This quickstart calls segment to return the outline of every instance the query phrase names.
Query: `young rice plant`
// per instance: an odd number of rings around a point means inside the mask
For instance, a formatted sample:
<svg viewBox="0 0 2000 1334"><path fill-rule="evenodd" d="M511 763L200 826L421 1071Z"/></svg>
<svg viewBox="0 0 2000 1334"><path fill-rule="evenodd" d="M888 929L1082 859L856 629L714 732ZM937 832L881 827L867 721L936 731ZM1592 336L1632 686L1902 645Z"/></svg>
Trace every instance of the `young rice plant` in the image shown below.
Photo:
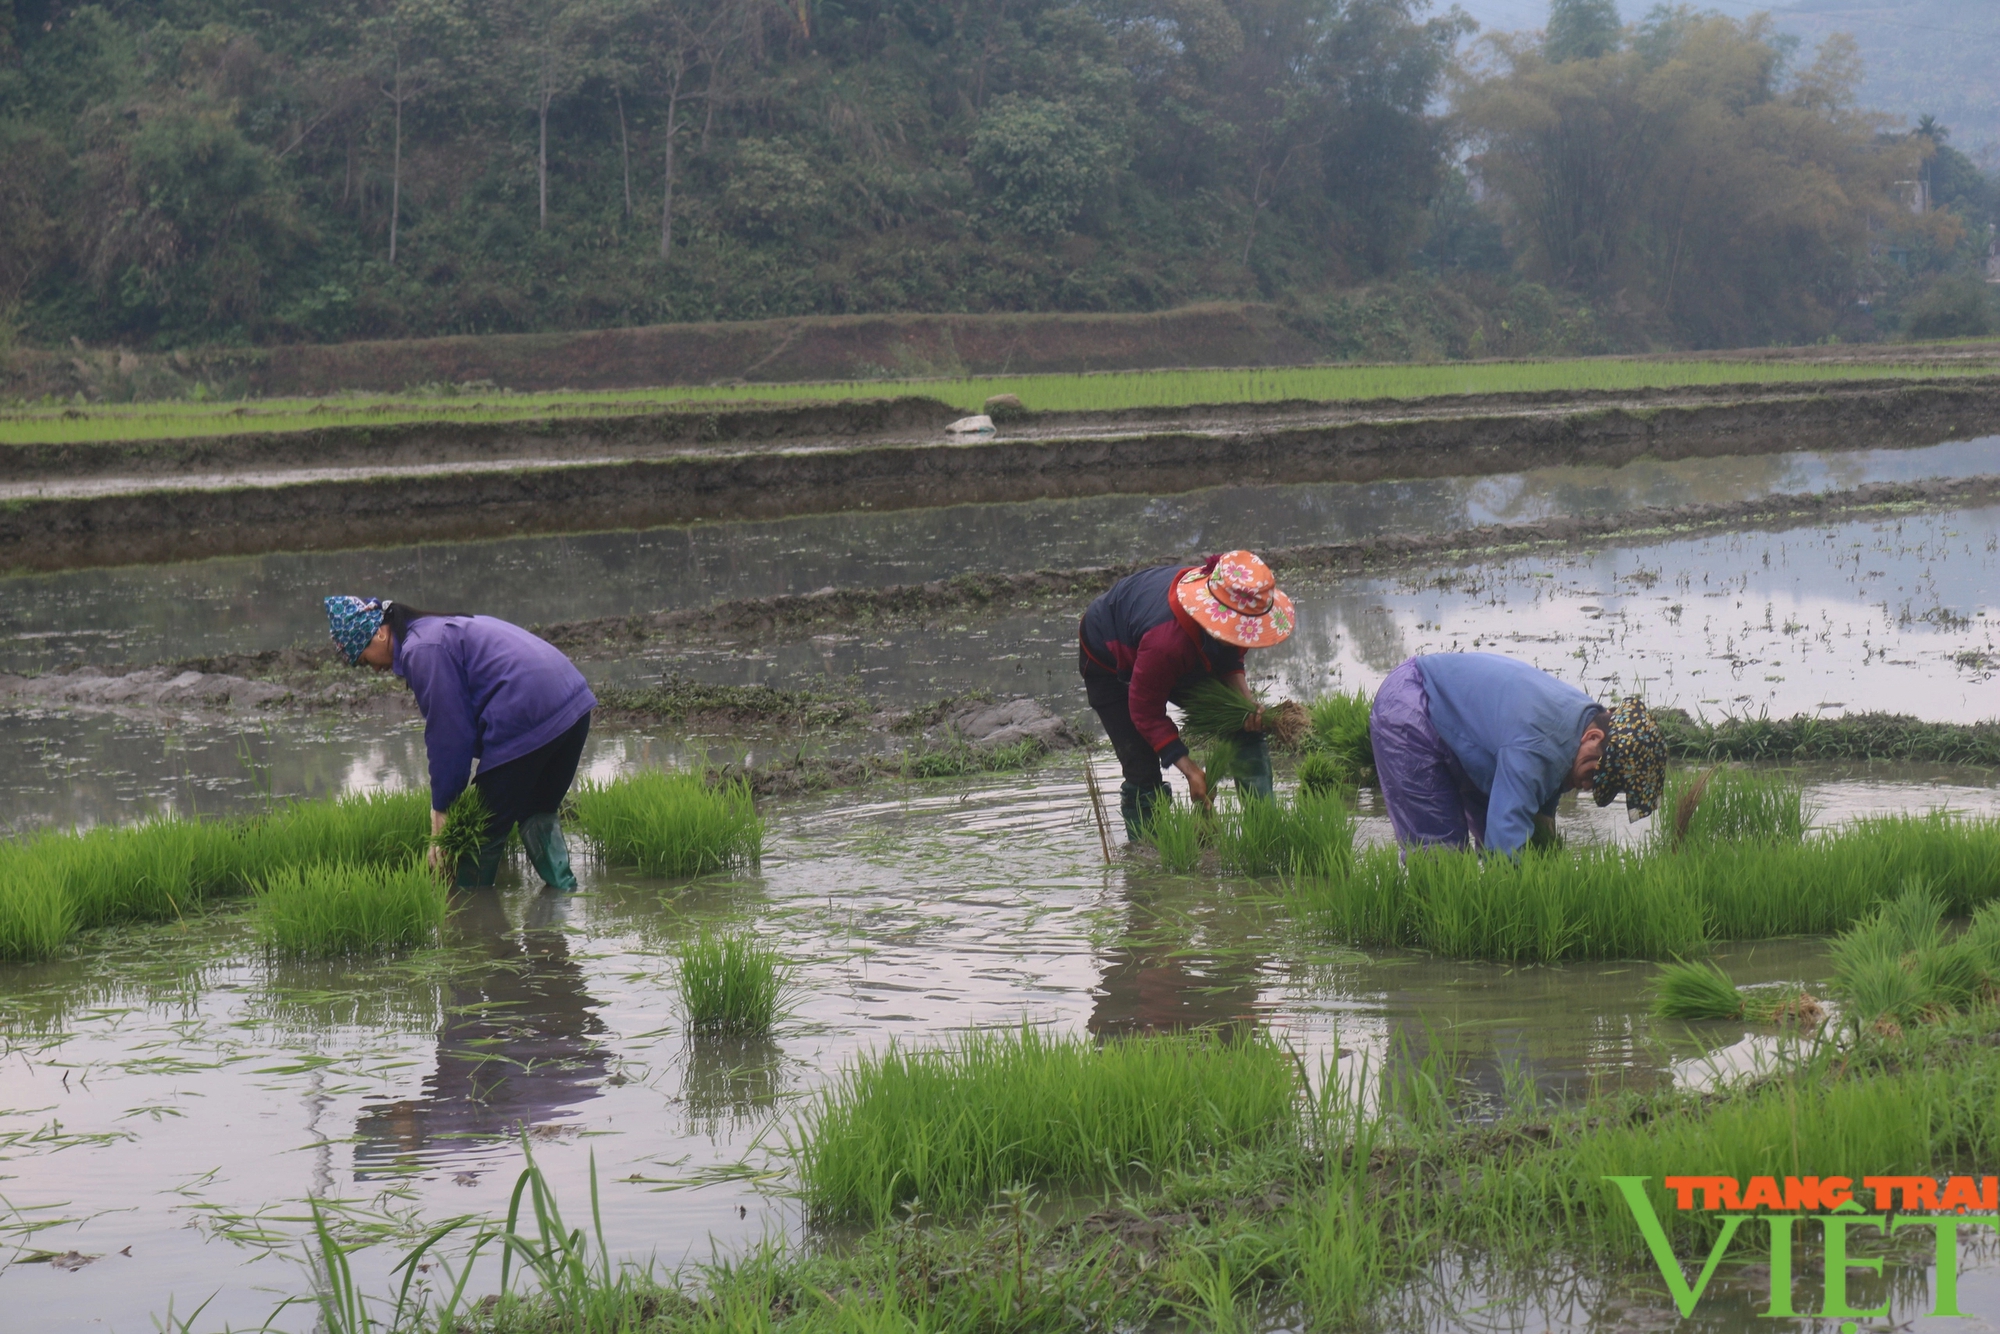
<svg viewBox="0 0 2000 1334"><path fill-rule="evenodd" d="M696 876L759 860L764 830L747 785L738 781L711 786L702 774L648 771L603 784L585 783L572 796L578 831L595 845L606 861L657 876Z"/></svg>

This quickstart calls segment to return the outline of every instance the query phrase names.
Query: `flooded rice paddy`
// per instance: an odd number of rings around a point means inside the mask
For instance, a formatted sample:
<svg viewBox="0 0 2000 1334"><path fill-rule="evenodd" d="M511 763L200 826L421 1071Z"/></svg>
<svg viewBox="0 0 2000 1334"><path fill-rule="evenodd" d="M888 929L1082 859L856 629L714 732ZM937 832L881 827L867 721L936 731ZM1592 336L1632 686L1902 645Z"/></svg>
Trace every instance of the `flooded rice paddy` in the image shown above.
<svg viewBox="0 0 2000 1334"><path fill-rule="evenodd" d="M709 524L612 533L209 560L177 565L85 570L0 580L0 671L36 671L73 662L138 662L281 647L322 637L317 600L327 591L389 589L416 606L478 606L527 624L705 606L720 601L841 588L924 582L963 573L1079 567L1202 552L1247 542L1266 547L1353 540L1388 533L1440 533L1473 526L1846 489L1870 483L1962 478L1993 473L2000 437L1925 446L1540 469L1501 475L1378 483L1218 488L1176 495L1120 496Z"/></svg>
<svg viewBox="0 0 2000 1334"><path fill-rule="evenodd" d="M760 870L692 885L645 881L586 864L578 896L554 898L505 878L500 892L468 895L454 916L449 950L365 967L266 963L236 913L128 934L76 961L6 970L7 1102L0 1126L4 1240L14 1246L99 1257L77 1273L43 1262L0 1271L9 1309L35 1329L144 1329L170 1296L183 1314L215 1295L207 1326L258 1324L281 1297L306 1290L298 1243L313 1199L384 1244L356 1257L376 1291L388 1290L395 1240L460 1212L501 1212L521 1160L521 1133L566 1200L586 1200L593 1155L613 1247L669 1266L801 1226L793 1201L772 1188L790 1110L846 1057L885 1040L936 1040L964 1027L1044 1022L1066 1031L1145 1033L1198 1025L1265 1025L1314 1059L1383 1063L1403 1043L1421 1052L1447 1043L1473 1088L1501 1097L1508 1077L1529 1076L1551 1097L1612 1081L1705 1080L1711 1064L1755 1059L1743 1026L1653 1021L1640 994L1652 966L1612 962L1537 969L1317 948L1291 930L1270 885L1157 875L1138 854L1103 867L1077 774L1059 765L1030 777L778 806ZM750 925L801 963L804 998L769 1042L697 1041L684 1034L671 1002L669 945L713 924ZM1721 957L1739 981L1820 981L1819 941L1736 946ZM1596 810L1568 817L1585 837Z"/></svg>
<svg viewBox="0 0 2000 1334"><path fill-rule="evenodd" d="M299 1244L317 1200L348 1236L379 1241L354 1257L364 1288L386 1292L398 1243L451 1216L502 1213L527 1142L565 1200L582 1209L594 1164L612 1248L664 1268L803 1228L782 1180L784 1134L803 1097L859 1050L1021 1021L1101 1034L1258 1024L1342 1071L1448 1045L1474 1087L1497 1096L1524 1074L1549 1098L1604 1084L1701 1083L1767 1054L1743 1025L1657 1022L1641 996L1652 965L1608 962L1533 969L1327 948L1298 934L1271 884L1161 875L1143 852L1103 863L1074 756L1024 774L769 803L766 854L757 871L691 883L647 880L582 862L583 893L554 899L505 874L500 891L463 900L444 951L364 966L268 963L236 912L110 935L70 962L0 968L0 1254L75 1253L68 1261L0 1265L0 1297L12 1328L139 1331L210 1301L197 1328L252 1327L311 1287ZM1730 460L1365 487L1277 488L760 524L9 580L1 667L164 657L312 640L321 591L391 586L417 602L476 605L523 622L997 569L1074 565L1239 544L1267 545L1992 470L1993 440L1916 450ZM1992 627L2000 511L1982 508L1857 518L1775 532L1709 534L1295 586L1302 630L1257 671L1287 693L1369 687L1408 653L1475 645L1524 656L1599 693L1618 688L1708 714L1888 709L1957 722L2000 714ZM222 814L269 799L421 784L421 736L410 724L356 715L209 720L36 711L0 716L0 807L10 828L130 820L154 809ZM856 679L873 699L915 703L970 689L1038 695L1077 717L1073 615L1038 612L739 650L679 648L587 665L602 682L680 672L724 682ZM692 1041L675 1015L668 950L693 932L748 925L799 963L801 1001L768 1042ZM1469 1262L1411 1295L1396 1324L1441 1330L1663 1329L1662 1308L1583 1275L1511 1287ZM2000 814L1997 776L1966 768L1873 765L1805 773L1822 820L1933 806ZM1823 979L1824 941L1732 945L1718 957L1740 983ZM584 765L600 778L681 758L685 739L603 728ZM1967 1253L1966 1310L2000 1311L2000 1260ZM1561 818L1573 838L1633 837L1621 816L1568 802ZM1702 1328L1757 1329L1748 1297L1714 1304ZM1387 837L1376 798L1361 794L1363 840ZM306 1330L315 1317L294 1306L275 1325Z"/></svg>

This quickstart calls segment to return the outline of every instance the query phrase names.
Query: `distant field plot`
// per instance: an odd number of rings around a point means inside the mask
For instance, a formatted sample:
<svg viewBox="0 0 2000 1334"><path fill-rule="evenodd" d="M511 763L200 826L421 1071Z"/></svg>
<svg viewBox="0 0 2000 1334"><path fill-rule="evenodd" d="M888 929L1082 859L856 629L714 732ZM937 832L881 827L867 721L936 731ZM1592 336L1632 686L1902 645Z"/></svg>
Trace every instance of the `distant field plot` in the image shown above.
<svg viewBox="0 0 2000 1334"><path fill-rule="evenodd" d="M1984 368L1914 364L1835 365L1778 361L1655 361L1609 358L1535 362L1156 371L677 387L646 390L514 394L490 389L386 395L336 395L323 398L19 407L0 411L0 444L59 444L436 423L484 423L595 418L728 407L792 405L902 396L930 397L972 413L993 395L1015 393L1030 411L1098 411L1280 401L1341 402L1502 393L1663 389L1738 384L1816 383L1891 378L1932 378L1983 373Z"/></svg>

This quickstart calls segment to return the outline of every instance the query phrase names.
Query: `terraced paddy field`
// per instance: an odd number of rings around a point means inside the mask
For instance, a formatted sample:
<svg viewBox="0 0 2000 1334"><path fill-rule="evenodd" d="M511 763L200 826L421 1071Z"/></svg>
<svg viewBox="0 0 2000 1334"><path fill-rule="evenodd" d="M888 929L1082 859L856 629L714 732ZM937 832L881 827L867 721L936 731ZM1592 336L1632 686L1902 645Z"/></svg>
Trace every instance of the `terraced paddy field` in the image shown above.
<svg viewBox="0 0 2000 1334"><path fill-rule="evenodd" d="M1211 405L1332 403L1519 394L1578 394L1723 386L1834 384L1870 380L1954 378L1979 374L1982 368L1940 359L1883 365L1759 360L1656 360L1601 358L1585 360L1111 372L1081 375L1050 374L933 379L693 386L649 390L518 393L456 388L413 395L343 395L289 399L26 405L0 409L0 446L166 440L260 433L416 424L551 421L673 412L700 412L741 405L829 404L908 396L975 414L994 396L1011 394L1036 413L1098 413Z"/></svg>
<svg viewBox="0 0 2000 1334"><path fill-rule="evenodd" d="M506 1300L470 1317L500 1328L910 1327L920 1318L1025 1329L1094 1327L1624 1330L1673 1326L1677 1310L1604 1173L1988 1173L1999 1160L1991 1011L1977 1003L1883 1028L1844 992L1836 932L1857 930L1915 874L1970 913L2000 891L1986 848L2000 819L2000 771L1983 763L1996 713L1994 439L1974 433L1941 440L1397 479L1057 499L17 575L0 601L0 806L16 839L159 818L254 821L275 802L421 788L421 739L406 705L323 665L316 597L350 588L490 611L560 636L604 694L638 701L593 731L587 780L711 765L835 774L830 791L758 797L759 853L700 877L663 877L581 850L579 894L545 896L515 863L496 892L453 898L431 945L313 960L274 949L253 894L84 932L40 960L0 963L6 1094L0 1116L0 1298L26 1329L352 1328L350 1295L387 1326L405 1277L434 1316L464 1274L463 1307L501 1289L499 1229L528 1167ZM958 753L934 734L940 701L1017 697L1094 734L1074 678L1074 616L1117 567L1240 545L1285 550L1302 630L1252 673L1276 696L1368 691L1408 653L1479 647L1518 654L1601 695L1630 691L1687 713L1686 779L1718 760L1771 756L1797 786L1807 829L1750 832L1786 865L1880 837L1885 816L1918 842L1887 883L1850 886L1821 934L1772 936L1702 918L1684 940L1737 988L1808 991L1829 1008L1824 1026L1660 1017L1652 993L1669 960L1649 947L1496 958L1475 932L1445 933L1440 890L1413 934L1386 936L1327 906L1381 861L1387 821L1365 777L1318 827L1332 862L1245 870L1239 841L1171 872L1152 846L1101 843L1083 780L1118 781L1103 748L1016 752L1003 772L909 761ZM786 991L767 1032L719 1033L688 1000L690 963L746 938L783 955ZM1927 1329L1942 1278L1929 1231L1905 1246L1858 1239L1852 1303ZM1689 1328L1769 1329L1770 1265L1744 1229ZM1707 856L1585 802L1559 815L1573 864ZM1951 1253L1964 1311L2000 1311L2000 1254L1971 1227ZM1020 1116L998 1087L1090 1110L987 1143L949 1130ZM1715 1228L1660 1195L1676 1247L1698 1260ZM274 687L174 695L131 667ZM1305 756L1281 759L1280 795L1299 805ZM1802 1242L1797 1309L1824 1301ZM1614 898L1629 884L1601 868L1587 893Z"/></svg>

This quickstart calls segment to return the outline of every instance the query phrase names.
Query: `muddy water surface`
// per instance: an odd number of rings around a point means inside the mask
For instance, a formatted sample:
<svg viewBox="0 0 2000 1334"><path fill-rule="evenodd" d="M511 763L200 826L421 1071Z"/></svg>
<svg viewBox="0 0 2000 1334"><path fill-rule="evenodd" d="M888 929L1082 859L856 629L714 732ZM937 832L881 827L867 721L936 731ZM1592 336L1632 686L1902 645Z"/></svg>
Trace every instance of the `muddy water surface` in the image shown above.
<svg viewBox="0 0 2000 1334"><path fill-rule="evenodd" d="M803 1103L845 1057L888 1040L935 1041L963 1028L1028 1022L1097 1033L1152 1032L1199 1024L1261 1024L1342 1070L1447 1046L1474 1087L1496 1096L1523 1074L1553 1097L1601 1082L1709 1079L1708 1050L1739 1066L1761 1049L1740 1026L1657 1024L1643 1010L1650 965L1611 962L1531 969L1325 948L1290 928L1273 885L1160 875L1136 852L1104 866L1073 764L1022 777L773 806L770 850L758 871L689 884L643 880L585 863L579 896L552 898L508 880L459 904L444 953L367 967L267 964L236 913L118 936L77 962L0 970L6 1073L0 1123L0 1239L22 1250L98 1257L74 1272L44 1261L0 1268L0 1299L31 1328L145 1330L170 1297L183 1314L213 1296L203 1327L260 1322L281 1298L308 1290L299 1244L315 1199L353 1236L380 1239L356 1261L372 1290L386 1291L395 1240L459 1213L499 1214L527 1142L573 1208L582 1210L594 1154L610 1243L624 1255L669 1265L800 1226L776 1150ZM701 925L747 926L784 943L800 968L797 1010L768 1044L691 1041L675 1015L667 950ZM1820 979L1822 943L1777 941L1729 951L1723 962L1741 982ZM598 773L647 760L639 739L605 739L591 760ZM1885 805L1927 804L1940 793L1900 787L1888 772L1876 778ZM1575 837L1603 832L1602 813L1587 807L1563 815ZM1995 809L1995 792L1961 783L1949 796ZM1364 809L1364 836L1381 836L1379 813Z"/></svg>
<svg viewBox="0 0 2000 1334"><path fill-rule="evenodd" d="M0 580L0 672L37 670L74 661L141 662L316 642L325 634L317 602L327 592L372 591L436 609L473 608L526 624L706 605L722 600L932 580L964 572L1067 568L1229 548L1336 542L1385 533L1438 533L1475 525L1852 488L1868 483L1993 474L1999 438L1986 437L1932 446L1637 463L1618 468L1550 468L1493 476L1400 482L1213 489L1177 495L1125 496L704 525L580 536L213 560L177 565L82 571Z"/></svg>
<svg viewBox="0 0 2000 1334"><path fill-rule="evenodd" d="M781 1175L783 1132L841 1061L866 1047L1021 1021L1108 1034L1211 1024L1263 1024L1343 1071L1447 1044L1477 1088L1496 1094L1519 1074L1553 1097L1594 1082L1702 1081L1769 1055L1741 1026L1657 1024L1643 1009L1650 966L1611 962L1532 970L1332 949L1296 934L1273 885L1158 875L1141 853L1103 865L1074 758L1028 775L771 804L769 853L757 871L688 885L638 879L584 863L582 895L554 900L511 880L458 906L449 950L381 965L307 968L266 963L238 912L110 937L77 961L0 971L0 1256L0 1303L20 1328L146 1330L213 1297L199 1327L252 1326L309 1287L298 1247L316 1200L348 1237L378 1240L355 1259L364 1287L385 1292L397 1242L458 1214L499 1214L527 1142L580 1218L594 1157L612 1247L666 1267L800 1226ZM1256 665L1288 694L1369 686L1409 652L1477 645L1529 658L1599 693L1629 689L1708 713L1883 708L1964 722L1994 716L1992 595L2000 512L1975 509L1643 543L1297 588L1302 632ZM0 717L0 808L9 827L129 820L151 809L220 813L269 798L421 783L420 735L410 724L366 717L211 720L22 712ZM1376 519L1355 488L1295 488L1146 501L1011 508L1019 553L979 513L860 517L849 545L805 523L731 527L743 549L687 559L712 529L677 534L693 600L835 582L875 582L1233 544L1252 514L1256 541L1324 540ZM309 596L329 563L316 557L10 582L15 662L143 657L289 642L321 633ZM1079 714L1071 614L964 620L739 653L671 653L590 665L600 681L685 671L723 681L855 678L878 699L917 702L972 688L1037 695ZM673 1010L669 949L694 929L746 925L792 952L802 988L794 1014L768 1044L691 1042ZM1572 1276L1520 1296L1472 1268L1415 1297L1408 1323L1438 1330L1657 1329L1662 1307ZM458 548L435 600L448 604L490 563L494 588L580 616L578 587L612 610L671 605L653 557L563 556L576 542ZM1860 767L1808 774L1824 818L1935 806L2000 813L1994 776L1964 769ZM1547 507L1629 506L1637 472L1575 485L1489 479L1368 492L1431 498L1437 527ZM1820 979L1822 942L1776 941L1730 951L1723 963L1740 982ZM603 729L585 759L599 777L682 759L684 740ZM1579 839L1643 835L1616 814L1568 804L1561 818ZM356 554L346 579L434 552ZM1385 836L1375 798L1362 795L1362 837ZM294 1307L276 1327L310 1329L311 1314ZM1384 528L1418 527L1416 500ZM39 1250L87 1264L18 1263ZM1720 1309L1711 1328L1756 1329ZM1983 442L1953 465L1984 468ZM1990 1268L1964 1291L1993 1294ZM1742 465L1807 467L1805 456Z"/></svg>
<svg viewBox="0 0 2000 1334"><path fill-rule="evenodd" d="M1942 721L1975 721L1999 714L2000 507L1851 518L1781 531L1725 532L1430 567L1380 577L1287 579L1300 627L1287 643L1252 655L1250 671L1280 692L1303 699L1330 689L1368 689L1411 654L1470 648L1524 658L1602 698L1630 692L1707 717L1882 710ZM923 627L842 633L742 650L660 644L639 658L593 666L603 679L632 684L675 672L708 680L800 685L825 677L856 679L870 695L907 706L975 688L1076 703L1075 612L943 617Z"/></svg>

